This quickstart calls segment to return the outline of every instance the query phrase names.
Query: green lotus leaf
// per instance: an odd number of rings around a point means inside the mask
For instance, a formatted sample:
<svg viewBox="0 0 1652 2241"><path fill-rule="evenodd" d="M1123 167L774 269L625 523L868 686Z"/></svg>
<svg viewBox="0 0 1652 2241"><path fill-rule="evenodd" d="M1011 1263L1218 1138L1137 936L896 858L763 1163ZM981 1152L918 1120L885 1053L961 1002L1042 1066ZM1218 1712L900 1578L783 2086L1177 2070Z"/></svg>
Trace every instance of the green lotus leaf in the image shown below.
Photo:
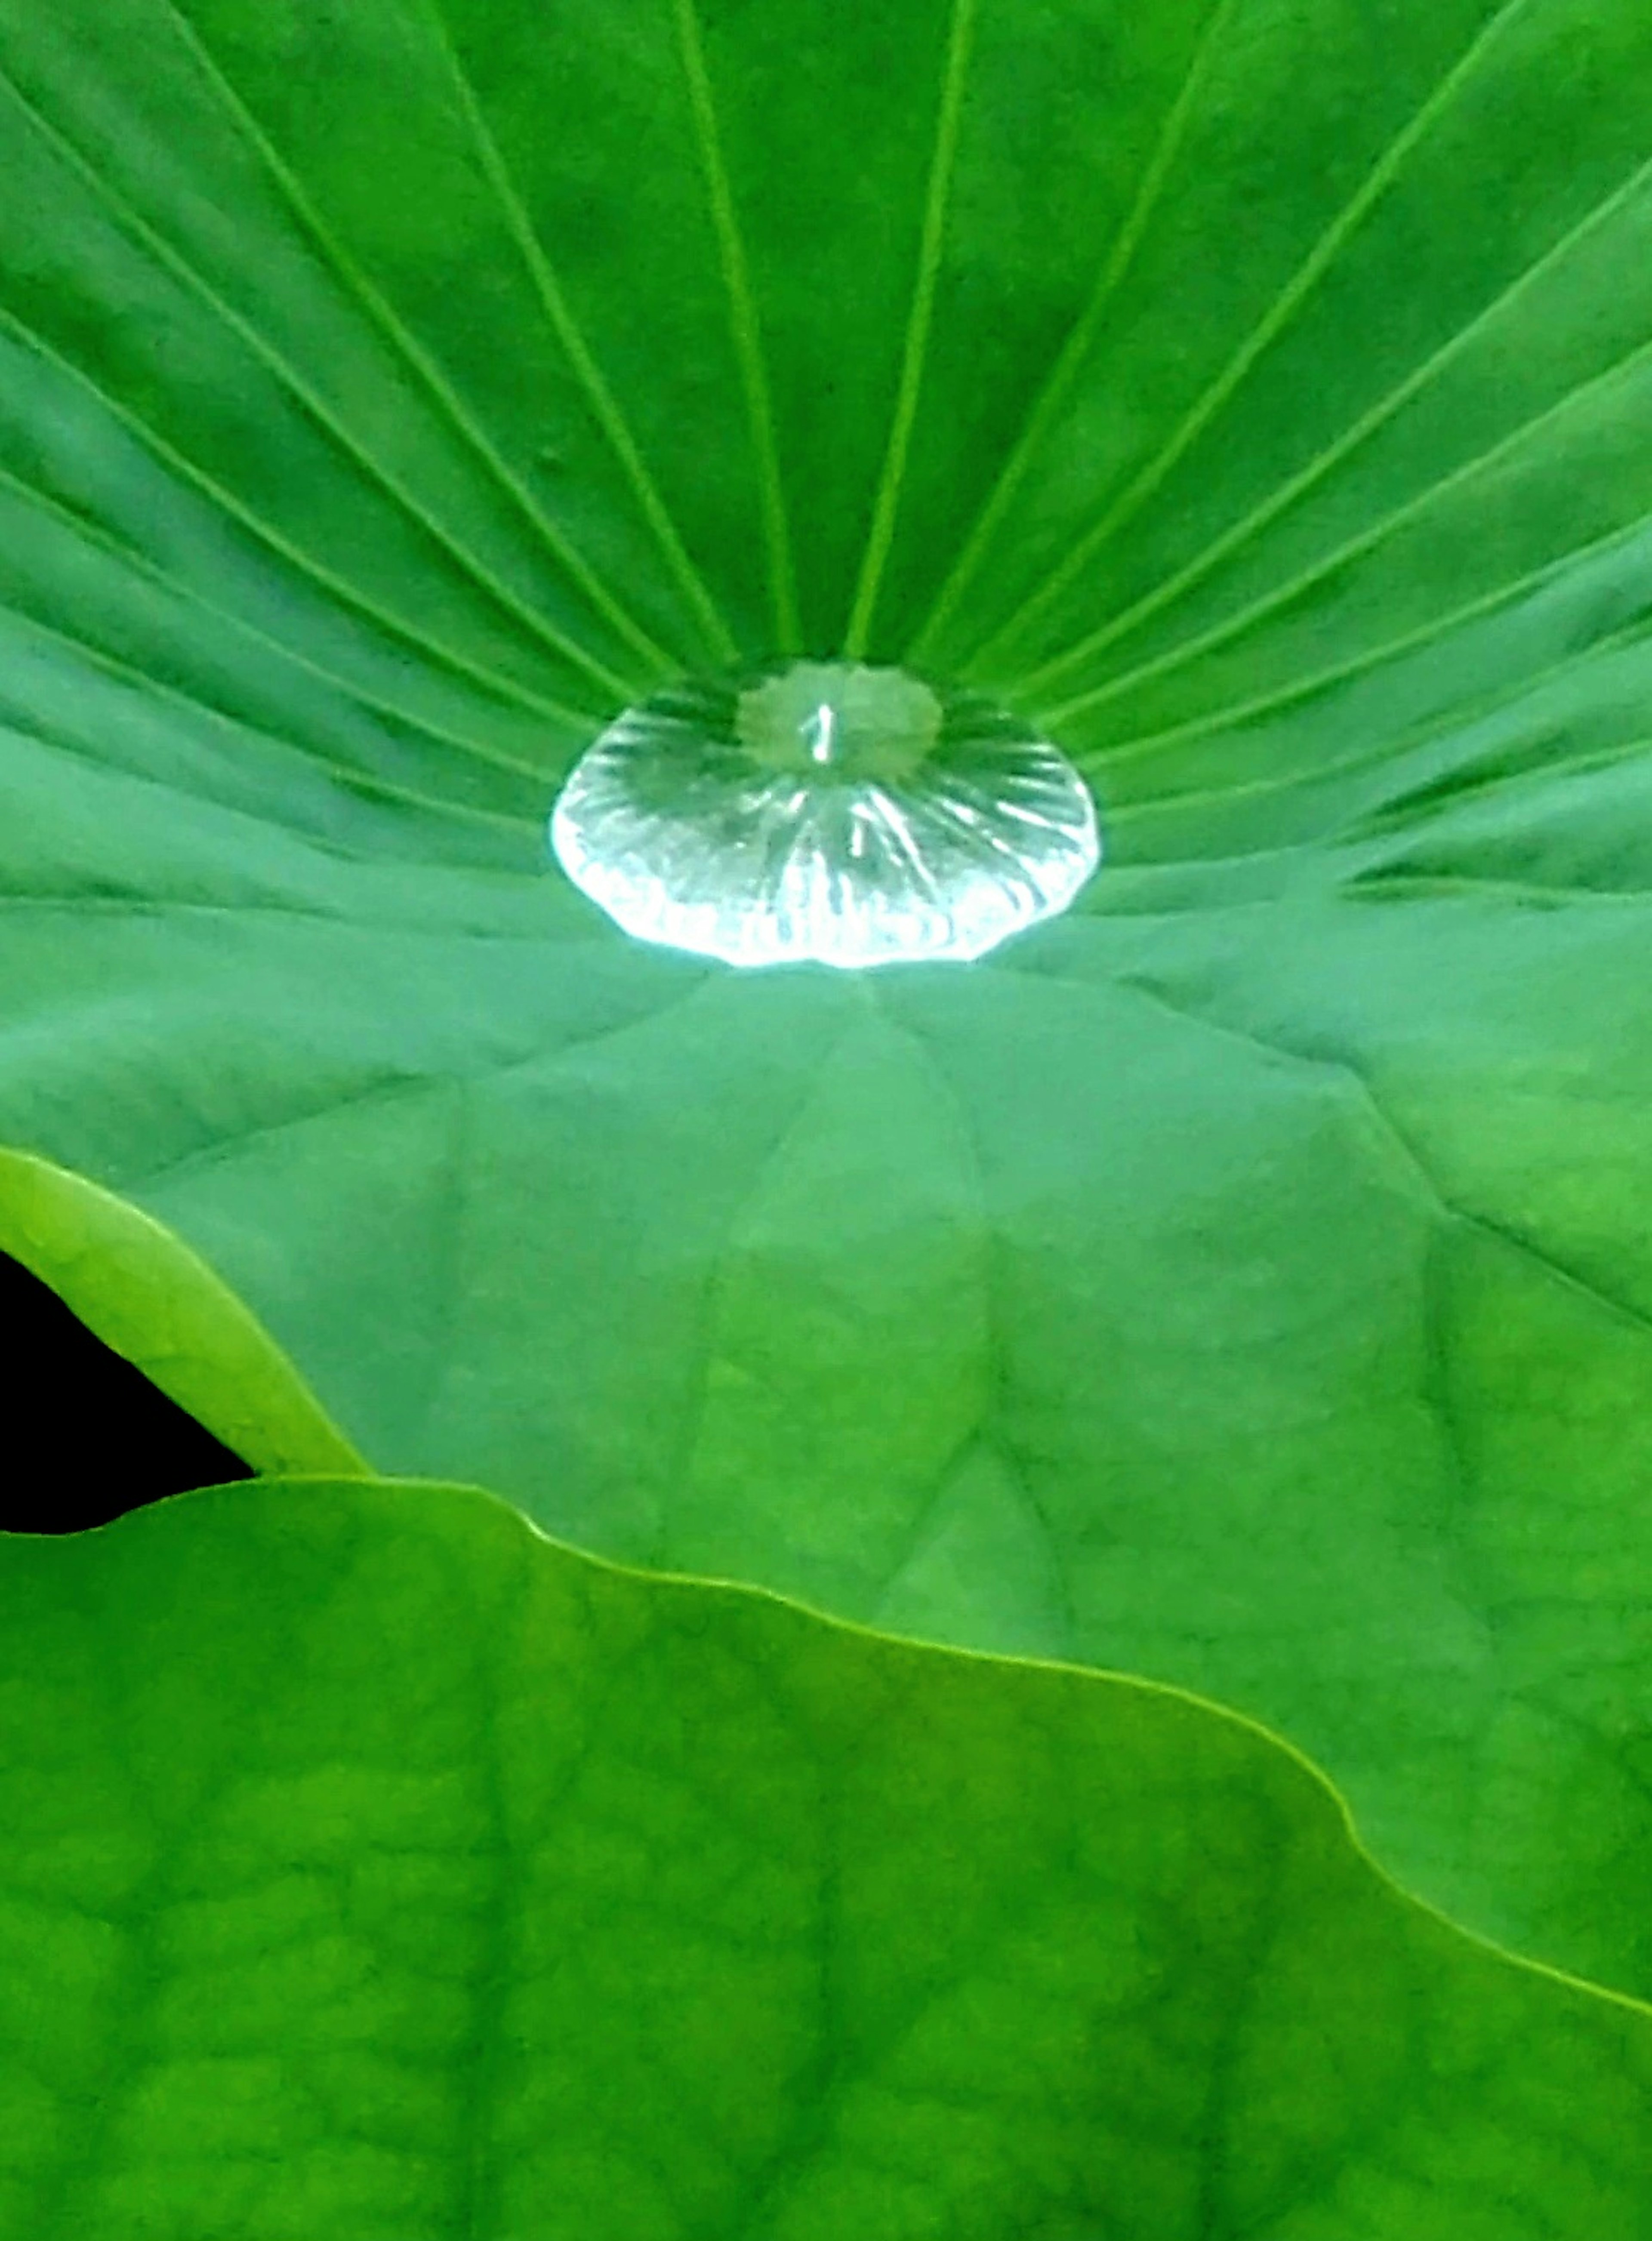
<svg viewBox="0 0 1652 2241"><path fill-rule="evenodd" d="M1325 1786L1256 1729L1176 1693L1059 1669L960 1657L853 1632L750 1592L619 1573L545 1542L503 1503L451 1488L289 1481L185 1497L78 1537L0 1540L0 1805L10 1836L0 1918L0 2217L16 2235L257 2241L326 2232L365 2241L805 2241L1249 2235L1268 2241L1402 2233L1419 2241L1583 2241L1644 2230L1643 2137L1652 2116L1652 2015L1485 1950L1400 1896L1358 1853Z"/></svg>
<svg viewBox="0 0 1652 2241"><path fill-rule="evenodd" d="M892 1630L1122 1669L1206 1692L1267 1723L1331 1771L1386 1868L1477 1930L1619 1989L1652 1990L1647 1595L1652 1582L1652 17L1642 0L1444 0L1407 10L1267 0L0 0L0 1136L138 1209L268 1334L269 1421L197 1328L187 1398L277 1468L300 1403L379 1469L482 1482L594 1552L764 1583ZM1099 799L1107 860L1073 911L971 967L735 973L627 941L550 864L544 821L570 764L609 717L663 680L792 654L866 659L992 692L1073 757ZM132 1269L82 1255L56 1277L94 1323ZM164 1328L130 1350L176 1382Z"/></svg>
<svg viewBox="0 0 1652 2241"><path fill-rule="evenodd" d="M84 1300L94 1334L117 1354L144 1362L217 1439L232 1449L255 1448L268 1457L284 1456L284 1469L365 1474L366 1467L318 1408L301 1378L247 1311L201 1261L161 1226L116 1197L36 1157L0 1149L0 1228L11 1255L57 1291Z"/></svg>

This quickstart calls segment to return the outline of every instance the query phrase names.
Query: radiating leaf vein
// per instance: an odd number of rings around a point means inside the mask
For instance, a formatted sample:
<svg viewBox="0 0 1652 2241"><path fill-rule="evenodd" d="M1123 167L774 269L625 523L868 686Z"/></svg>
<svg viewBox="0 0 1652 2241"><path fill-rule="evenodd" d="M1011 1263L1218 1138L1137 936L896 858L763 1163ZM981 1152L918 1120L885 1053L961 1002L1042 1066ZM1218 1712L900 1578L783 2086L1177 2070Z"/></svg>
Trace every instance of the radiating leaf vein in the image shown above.
<svg viewBox="0 0 1652 2241"><path fill-rule="evenodd" d="M1244 0L1215 0L1192 50L1188 65L1166 114L1127 214L1106 258L1091 298L1072 328L940 590L903 659L909 667L922 670L988 548L1084 364L1107 310L1128 271L1180 152L1207 63L1233 11Z"/></svg>
<svg viewBox="0 0 1652 2241"><path fill-rule="evenodd" d="M632 429L573 313L541 233L530 216L438 0L426 0L426 10L485 177L498 202L505 228L529 273L549 324L624 472L679 586L718 658L731 660L739 651L725 618L690 554Z"/></svg>
<svg viewBox="0 0 1652 2241"><path fill-rule="evenodd" d="M732 338L747 414L778 652L794 653L802 646L795 570L759 310L751 283L744 243L722 150L714 98L695 0L674 0L679 46L712 230L716 239Z"/></svg>
<svg viewBox="0 0 1652 2241"><path fill-rule="evenodd" d="M4 612L4 620L73 652L79 659L147 695L192 711L240 736L263 739L285 754L293 754L331 773L341 783L378 798L463 821L515 831L537 829L538 820L491 810L407 787L350 764L291 737L275 733L195 692L160 679L66 629L46 624L13 606ZM41 743L97 763L94 753L47 728L36 715L25 719L12 709L3 720Z"/></svg>
<svg viewBox="0 0 1652 2241"><path fill-rule="evenodd" d="M176 449L153 428L5 306L0 304L0 327L97 402L158 461L268 550L344 607L428 661L459 677L496 699L532 710L560 722L570 712L557 701L426 634L421 626L378 605L368 593L311 555Z"/></svg>
<svg viewBox="0 0 1652 2241"><path fill-rule="evenodd" d="M1202 736L1314 698L1327 687L1374 671L1395 658L1421 651L1458 629L1564 577L1582 563L1633 542L1652 525L1652 513L1649 513L1559 555L1519 578L1505 583L1406 633L1274 691L1243 702L1228 703L1149 734L1134 735L1085 759L1087 767L1105 761L1114 765L1150 753L1177 739ZM1072 706L1045 712L1040 720L1054 729L1072 719Z"/></svg>
<svg viewBox="0 0 1652 2241"><path fill-rule="evenodd" d="M463 572L502 614L560 659L621 701L632 697L635 686L520 597L498 574L439 521L399 478L372 456L324 400L254 324L222 298L201 272L150 224L124 194L111 185L67 136L47 117L0 63L0 82L38 133L84 184L124 232L185 288L261 362L367 480L380 487L415 525Z"/></svg>
<svg viewBox="0 0 1652 2241"><path fill-rule="evenodd" d="M936 128L911 304L906 323L893 418L864 553L844 638L844 653L856 660L866 653L882 578L893 539L912 436L918 409L941 263L971 52L977 0L952 0Z"/></svg>
<svg viewBox="0 0 1652 2241"><path fill-rule="evenodd" d="M1006 642L1020 633L1089 565L1101 547L1139 511L1234 397L1261 358L1301 311L1371 211L1400 176L1408 160L1531 0L1505 0L1379 157L1353 196L1326 229L1275 300L1259 319L1160 450L1072 546L1046 580L998 628L980 651L981 666L996 662Z"/></svg>
<svg viewBox="0 0 1652 2241"><path fill-rule="evenodd" d="M1069 720L1123 694L1143 682L1173 673L1200 656L1227 643L1288 605L1351 562L1381 547L1394 533L1480 477L1501 467L1580 409L1588 407L1652 364L1652 342L1645 342L1504 435L1488 448L1457 465L1350 538L1243 607L1147 660L1125 670L1062 705L1054 720ZM1064 658L1029 675L1020 688L1030 692L1069 663Z"/></svg>
<svg viewBox="0 0 1652 2241"><path fill-rule="evenodd" d="M157 565L36 485L0 467L0 485L90 546L106 554L123 569L188 604L209 620L214 630L236 632L372 713L427 738L445 751L492 766L512 774L542 781L548 778L546 770L380 698L244 617L212 601L182 578ZM589 712L556 706L555 713L570 730L584 733L600 720Z"/></svg>
<svg viewBox="0 0 1652 2241"><path fill-rule="evenodd" d="M1059 659L1062 669L1091 659L1171 605L1311 491L1454 365L1519 300L1548 278L1578 247L1629 207L1652 180L1652 158L1646 160L1508 284L1467 323L1299 470L1279 484L1250 512L1220 533L1183 565L1155 584L1148 592L1067 649ZM1022 680L1022 690L1037 690L1042 667Z"/></svg>
<svg viewBox="0 0 1652 2241"><path fill-rule="evenodd" d="M442 368L412 334L396 311L344 246L177 0L162 0L210 85L275 184L284 200L346 291L401 359L516 512L609 623L643 658L666 672L675 666L672 657L647 632L532 494L462 402Z"/></svg>

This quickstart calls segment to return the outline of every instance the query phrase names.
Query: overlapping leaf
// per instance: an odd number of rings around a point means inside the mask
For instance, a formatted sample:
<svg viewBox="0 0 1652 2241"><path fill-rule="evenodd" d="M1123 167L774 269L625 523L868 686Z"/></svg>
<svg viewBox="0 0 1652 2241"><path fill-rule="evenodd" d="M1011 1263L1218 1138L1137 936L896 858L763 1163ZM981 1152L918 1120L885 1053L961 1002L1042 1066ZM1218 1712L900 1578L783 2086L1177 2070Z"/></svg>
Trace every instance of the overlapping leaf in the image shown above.
<svg viewBox="0 0 1652 2241"><path fill-rule="evenodd" d="M66 1541L0 1541L0 1811L10 1831L0 1916L0 2217L19 2236L266 2241L320 2231L399 2241L804 2241L1252 2235L1278 2241L1402 2232L1421 2241L1580 2241L1647 2231L1636 2144L1652 2113L1652 2017L1486 1953L1401 1898L1361 1859L1323 1787L1256 1731L1175 1695L1058 1669L993 1665L855 1635L750 1594L618 1574L545 1544L501 1504L431 1486L281 1482L189 1497Z"/></svg>

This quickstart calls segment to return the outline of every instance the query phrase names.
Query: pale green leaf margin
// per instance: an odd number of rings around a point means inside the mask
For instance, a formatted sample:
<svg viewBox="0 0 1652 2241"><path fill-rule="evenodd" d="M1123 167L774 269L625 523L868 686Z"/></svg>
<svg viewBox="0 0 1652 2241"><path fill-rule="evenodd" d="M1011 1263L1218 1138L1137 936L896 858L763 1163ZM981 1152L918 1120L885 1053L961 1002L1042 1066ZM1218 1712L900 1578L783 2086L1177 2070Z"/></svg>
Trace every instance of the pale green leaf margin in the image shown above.
<svg viewBox="0 0 1652 2241"><path fill-rule="evenodd" d="M290 1359L258 1321L186 1244L146 1214L83 1177L25 1151L0 1147L0 1247L48 1286L104 1344L137 1367L182 1408L256 1470L271 1475L371 1476L371 1468L320 1405Z"/></svg>
<svg viewBox="0 0 1652 2241"><path fill-rule="evenodd" d="M1285 1756L1331 1804L1350 1847L1370 1873L1410 1906L1496 1959L1635 2013L1652 2015L1652 2004L1536 1959L1469 1928L1408 1889L1369 1851L1344 1794L1325 1769L1283 1735L1210 1696L1126 1671L1054 1659L998 1655L871 1628L751 1582L629 1566L562 1542L491 1488L376 1472L326 1414L288 1356L258 1321L183 1241L146 1213L87 1179L29 1152L0 1147L0 1248L32 1271L98 1336L266 1480L298 1483L362 1478L383 1486L478 1496L558 1556L614 1576L659 1588L718 1588L799 1611L846 1636L909 1646L995 1667L1049 1669L1185 1703L1246 1732Z"/></svg>

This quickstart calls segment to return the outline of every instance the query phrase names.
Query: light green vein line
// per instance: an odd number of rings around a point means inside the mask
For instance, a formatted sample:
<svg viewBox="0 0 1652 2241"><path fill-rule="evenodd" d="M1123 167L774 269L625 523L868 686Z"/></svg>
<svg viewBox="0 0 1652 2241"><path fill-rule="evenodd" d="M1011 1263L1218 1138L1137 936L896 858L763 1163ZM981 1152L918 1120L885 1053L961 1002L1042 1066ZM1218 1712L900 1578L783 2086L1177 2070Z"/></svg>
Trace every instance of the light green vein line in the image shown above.
<svg viewBox="0 0 1652 2241"><path fill-rule="evenodd" d="M719 660L733 661L739 652L726 618L692 558L621 409L567 303L563 287L480 104L479 97L441 13L439 0L426 0L426 10L486 179L498 204L505 228L529 275L549 325L628 482L671 571Z"/></svg>
<svg viewBox="0 0 1652 2241"><path fill-rule="evenodd" d="M1163 579L1140 599L1021 681L1023 691L1036 692L1046 676L1093 657L1165 609L1283 513L1402 410L1495 324L1519 300L1553 272L1588 237L1610 223L1638 197L1652 177L1650 157L1514 279L1472 319L1290 478L1281 483L1252 512L1221 534L1174 574Z"/></svg>
<svg viewBox="0 0 1652 2241"><path fill-rule="evenodd" d="M567 707L427 635L421 628L381 606L350 580L318 561L174 448L150 426L3 305L0 304L0 328L10 333L22 347L48 364L86 393L154 458L264 547L344 607L405 646L424 661L448 672L492 698L561 722L573 718L594 730L604 719Z"/></svg>
<svg viewBox="0 0 1652 2241"><path fill-rule="evenodd" d="M1142 682L1175 672L1196 658L1240 636L1335 572L1381 545L1393 534L1469 484L1502 466L1536 439L1621 385L1627 385L1652 361L1652 342L1645 343L1502 438L1495 445L1425 488L1367 529L1245 607L1147 661L1120 672L1052 712L1050 721L1069 720L1123 694Z"/></svg>
<svg viewBox="0 0 1652 2241"><path fill-rule="evenodd" d="M1622 526L1562 554L1554 560L1392 640L1249 701L1230 703L1149 734L1140 734L1080 758L1086 770L1117 767L1186 739L1210 736L1219 730L1309 700L1327 687L1369 672L1395 659L1421 650L1459 628L1560 579L1574 568L1629 542L1652 525L1652 513L1644 513ZM1053 729L1069 714L1060 709L1045 712L1038 720Z"/></svg>
<svg viewBox="0 0 1652 2241"><path fill-rule="evenodd" d="M108 555L118 566L194 607L220 628L239 632L274 656L338 692L369 712L414 732L446 749L512 774L544 783L552 775L544 767L483 745L471 738L382 699L237 613L208 599L183 579L161 567L33 485L0 467L0 486L53 520L79 541ZM578 734L587 735L599 721L587 712L562 711L565 723Z"/></svg>
<svg viewBox="0 0 1652 2241"><path fill-rule="evenodd" d="M1166 115L1129 211L1105 261L1090 301L1072 329L952 569L904 658L910 667L923 668L973 578L1068 395L1115 292L1131 266L1180 151L1208 58L1239 0L1216 0L1195 43L1187 71Z"/></svg>
<svg viewBox="0 0 1652 2241"><path fill-rule="evenodd" d="M738 1254L737 1241L756 1204L818 1105L822 1081L856 1029L852 1013L821 1047L810 1044L810 1060L793 1075L785 1108L767 1141L743 1161L740 1183L707 1241L709 1248L699 1275L692 1375L684 1380L684 1395L666 1467L655 1476L651 1540L645 1559L649 1570L667 1569L694 1526L688 1505L712 1409L719 1330L729 1322L730 1268ZM736 2241L737 2227L724 2241ZM692 1001L696 990L680 1000Z"/></svg>
<svg viewBox="0 0 1652 2241"><path fill-rule="evenodd" d="M340 242L177 0L160 0L211 87L268 171L287 204L353 299L411 371L431 399L557 563L621 638L663 673L673 672L679 664L632 617L559 527L541 507L468 411L440 367Z"/></svg>
<svg viewBox="0 0 1652 2241"><path fill-rule="evenodd" d="M953 0L936 132L914 283L890 434L859 575L845 635L844 652L857 660L866 652L880 584L892 545L920 391L944 245L946 222L954 168L972 44L976 0Z"/></svg>
<svg viewBox="0 0 1652 2241"><path fill-rule="evenodd" d="M796 575L760 324L724 157L695 0L673 0L682 63L727 303L730 329L750 427L777 647L781 653L797 653L802 647Z"/></svg>
<svg viewBox="0 0 1652 2241"><path fill-rule="evenodd" d="M980 649L978 663L995 662L1005 643L1021 632L1089 564L1099 551L1159 489L1194 443L1225 408L1258 362L1298 313L1369 213L1398 177L1413 152L1441 117L1517 15L1532 4L1532 0L1506 0L1390 144L1274 300L1154 458L1130 481L1039 588L1028 596Z"/></svg>
<svg viewBox="0 0 1652 2241"><path fill-rule="evenodd" d="M1285 794L1376 769L1396 770L1407 760L1458 735L1465 736L1515 709L1566 676L1611 660L1631 649L1646 632L1635 625L1523 677L1510 689L1453 706L1442 722L1430 719L1431 728L1381 742L1378 746L1284 773L1270 772L1261 777L1215 786L1193 788L1118 804L1108 810L1111 825ZM1545 765L1546 773L1569 778L1622 753L1615 747ZM1475 799L1489 789L1490 781L1475 789ZM1523 771L1517 777L1524 782L1535 773Z"/></svg>
<svg viewBox="0 0 1652 2241"><path fill-rule="evenodd" d="M1380 903L1395 891L1413 893L1424 900L1445 900L1467 893L1482 893L1551 909L1571 908L1592 904L1618 906L1631 903L1641 910L1652 894L1652 889L1609 888L1590 885L1572 887L1467 873L1437 873L1381 868L1352 873L1339 892L1343 900L1363 904Z"/></svg>
<svg viewBox="0 0 1652 2241"><path fill-rule="evenodd" d="M1167 1013L1181 1018L1213 1034L1233 1040L1321 1076L1341 1077L1357 1095L1385 1137L1394 1145L1428 1202L1450 1221L1475 1230L1493 1243L1531 1261L1567 1288L1645 1336L1652 1332L1652 1317L1629 1300L1609 1293L1498 1217L1475 1213L1450 1197L1401 1127L1396 1123L1359 1062L1342 1053L1315 1054L1230 1019L1194 1008L1156 986L1122 979L1114 985Z"/></svg>
<svg viewBox="0 0 1652 2241"><path fill-rule="evenodd" d="M1068 1653L1076 1653L1083 1636L1073 1595L1067 1551L1032 1482L1027 1453L1013 1434L1014 1410L1004 1302L1010 1290L1003 1251L997 1241L990 1211L993 1202L980 1127L941 1058L933 1034L897 1013L890 1000L873 978L862 976L869 1008L916 1055L953 1118L954 1140L970 1169L984 1246L980 1265L980 1295L986 1328L981 1354L987 1381L985 1402L973 1438L993 1448L1047 1556L1050 1592L1045 1608L1058 1618Z"/></svg>
<svg viewBox="0 0 1652 2241"><path fill-rule="evenodd" d="M1396 1123L1359 1062L1342 1053L1314 1054L1229 1018L1196 1007L1156 985L1122 977L1112 985L1120 992L1214 1036L1242 1045L1317 1077L1339 1080L1356 1096L1421 1189L1420 1195L1449 1222L1471 1228L1494 1243L1536 1263L1550 1276L1645 1336L1652 1332L1652 1317L1629 1301L1606 1291L1497 1217L1475 1213L1448 1195L1400 1125Z"/></svg>
<svg viewBox="0 0 1652 2241"><path fill-rule="evenodd" d="M2 65L0 84L3 84L30 124L131 239L192 294L263 364L366 478L386 492L411 521L519 628L621 702L634 696L634 682L610 668L527 604L436 519L391 472L372 458L322 398L244 316L236 311L99 171L37 107Z"/></svg>
<svg viewBox="0 0 1652 2241"><path fill-rule="evenodd" d="M150 695L191 710L237 735L261 739L284 754L293 754L327 771L339 785L409 806L497 828L538 830L538 819L483 808L386 781L314 748L271 733L197 695L159 679L82 638L11 607L0 612L0 628L14 624L64 648L90 666ZM23 715L0 708L0 725L90 763L99 773L162 786L150 775L122 769L44 728L38 714ZM241 809L239 813L257 818L260 813Z"/></svg>

